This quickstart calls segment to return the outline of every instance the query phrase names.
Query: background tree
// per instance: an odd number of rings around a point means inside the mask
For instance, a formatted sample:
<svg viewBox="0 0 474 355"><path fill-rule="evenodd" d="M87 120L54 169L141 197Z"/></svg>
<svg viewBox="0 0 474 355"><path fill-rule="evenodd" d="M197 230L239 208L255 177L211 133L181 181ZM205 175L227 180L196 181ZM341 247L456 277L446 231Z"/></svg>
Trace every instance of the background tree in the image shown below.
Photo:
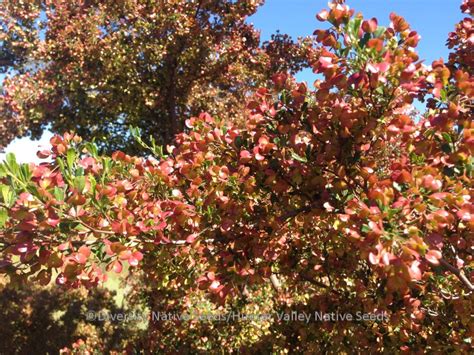
<svg viewBox="0 0 474 355"><path fill-rule="evenodd" d="M5 146L13 137L29 134L38 139L46 126L55 132L74 130L87 139L97 138L100 145L111 151L119 148L138 153L128 133L128 126L133 125L141 128L145 137L152 135L161 143L170 143L174 135L183 128L184 117L206 110L214 115L231 120L242 118L242 106L251 89L264 84L271 69L297 71L303 64L302 48L287 37L277 36L270 45L259 48L259 33L244 20L263 2L254 0L224 1L209 0L105 1L6 1L0 3L0 70L8 73L0 97L2 129L0 133L0 145Z"/></svg>
<svg viewBox="0 0 474 355"><path fill-rule="evenodd" d="M0 168L2 179L1 239L2 247L1 270L14 285L30 281L46 284L53 280L62 287L95 286L106 279L105 270L121 273L126 265L144 270L147 302L153 311L201 313L210 310L218 314L241 309L248 314L295 311L349 314L384 314L383 319L333 322L289 322L275 317L262 323L207 324L194 320L177 320L166 323L150 321L147 338L141 343L147 350L173 353L181 349L190 353L213 350L311 353L397 350L401 352L467 352L472 349L473 237L473 166L472 77L465 53L473 50L466 19L449 38L454 52L448 64L436 60L431 67L423 65L415 50L420 37L401 16L391 14L389 27L379 26L377 19L365 19L338 0L316 16L331 28L314 32L319 46L306 53L314 71L322 75L312 90L285 73L272 74L273 86L257 90L247 104L245 127L204 113L186 120L187 130L177 135L173 147L147 146L133 129L137 141L152 153L148 158L132 156L118 151L109 156L99 154L96 146L71 133L52 138L52 151L39 152L40 157L53 156L52 163L18 165L11 154ZM414 99L426 102L426 110L421 116L413 112ZM472 2L465 1L463 11L472 11ZM254 337L244 336L257 328Z"/></svg>

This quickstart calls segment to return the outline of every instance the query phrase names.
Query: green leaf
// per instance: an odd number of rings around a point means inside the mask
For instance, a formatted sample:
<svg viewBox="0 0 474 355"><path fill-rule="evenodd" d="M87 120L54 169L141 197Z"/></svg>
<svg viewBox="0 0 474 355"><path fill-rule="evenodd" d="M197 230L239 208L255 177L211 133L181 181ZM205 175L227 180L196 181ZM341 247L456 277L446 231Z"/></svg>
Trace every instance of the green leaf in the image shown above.
<svg viewBox="0 0 474 355"><path fill-rule="evenodd" d="M402 209L397 208L395 209L389 209L388 215L389 219L391 219L395 217L401 210Z"/></svg>
<svg viewBox="0 0 474 355"><path fill-rule="evenodd" d="M380 37L385 33L386 29L385 27L381 26L380 25L374 33L375 37Z"/></svg>
<svg viewBox="0 0 474 355"><path fill-rule="evenodd" d="M5 185L1 184L3 185L0 185L0 191L2 198L3 201L7 207L11 207L15 201L15 192L9 186Z"/></svg>
<svg viewBox="0 0 474 355"><path fill-rule="evenodd" d="M447 101L447 93L446 88L445 90L444 88L440 90L440 96L442 101L445 102Z"/></svg>
<svg viewBox="0 0 474 355"><path fill-rule="evenodd" d="M350 36L354 38L357 38L360 27L362 23L362 19L360 18L354 18L349 21L349 25L348 30Z"/></svg>
<svg viewBox="0 0 474 355"><path fill-rule="evenodd" d="M19 172L19 166L16 160L16 158L14 154L12 153L7 153L6 158L6 164L10 171L12 173L17 176Z"/></svg>
<svg viewBox="0 0 474 355"><path fill-rule="evenodd" d="M149 136L149 140L151 143L151 148L150 148L154 155L160 159L161 159L164 157L163 150L163 146L159 145L156 144L156 141L152 135Z"/></svg>
<svg viewBox="0 0 474 355"><path fill-rule="evenodd" d="M428 138L429 138L434 135L435 131L433 128L429 128L431 129L427 129L424 133L424 136Z"/></svg>
<svg viewBox="0 0 474 355"><path fill-rule="evenodd" d="M134 139L140 139L140 129L138 127L130 126L129 129L129 131L131 135Z"/></svg>
<svg viewBox="0 0 474 355"><path fill-rule="evenodd" d="M89 142L88 141L85 145L85 147L91 156L95 158L98 156L98 149L96 145L96 144Z"/></svg>
<svg viewBox="0 0 474 355"><path fill-rule="evenodd" d="M112 162L111 158L107 157L104 157L103 160L103 164L104 172L102 176L105 177L109 172L112 166Z"/></svg>
<svg viewBox="0 0 474 355"><path fill-rule="evenodd" d="M294 152L291 152L291 157L296 160L300 162L305 162L305 164L308 160L304 157L300 156Z"/></svg>
<svg viewBox="0 0 474 355"><path fill-rule="evenodd" d="M77 155L76 150L72 148L69 148L67 152L67 165L71 171L74 165L75 159L76 161Z"/></svg>
<svg viewBox="0 0 474 355"><path fill-rule="evenodd" d="M97 183L95 178L93 177L95 176L89 175L89 179L91 186L91 187L92 196L95 196L96 187Z"/></svg>
<svg viewBox="0 0 474 355"><path fill-rule="evenodd" d="M448 134L450 133L444 132L442 132L442 135L443 139L449 143L452 143L452 137Z"/></svg>
<svg viewBox="0 0 474 355"><path fill-rule="evenodd" d="M81 224L77 224L73 229L80 232L85 232L89 231L89 229L83 225Z"/></svg>
<svg viewBox="0 0 474 355"><path fill-rule="evenodd" d="M81 194L83 190L84 190L86 182L85 176L77 176L75 177L74 178L74 186Z"/></svg>
<svg viewBox="0 0 474 355"><path fill-rule="evenodd" d="M17 164L15 155L11 152L6 154L6 159L5 159L8 165L9 164L11 166L15 164Z"/></svg>
<svg viewBox="0 0 474 355"><path fill-rule="evenodd" d="M56 162L58 165L60 169L60 171L64 173L65 171L65 167L64 162L61 158L57 158L56 161Z"/></svg>
<svg viewBox="0 0 474 355"><path fill-rule="evenodd" d="M471 156L469 163L466 164L466 171L468 175L468 176L472 176L471 175L474 169L474 158L472 157Z"/></svg>
<svg viewBox="0 0 474 355"><path fill-rule="evenodd" d="M63 201L64 201L65 195L65 194L64 190L56 186L55 185L53 192L53 194L56 200L60 202Z"/></svg>
<svg viewBox="0 0 474 355"><path fill-rule="evenodd" d="M20 176L22 181L26 183L27 183L30 181L32 174L28 165L29 164L22 164L20 167Z"/></svg>
<svg viewBox="0 0 474 355"><path fill-rule="evenodd" d="M10 189L9 186L2 184L0 186L0 191L2 198L2 200L6 203L8 197L9 189Z"/></svg>
<svg viewBox="0 0 474 355"><path fill-rule="evenodd" d="M0 228L2 228L4 227L6 222L8 218L8 212L6 208L0 207Z"/></svg>

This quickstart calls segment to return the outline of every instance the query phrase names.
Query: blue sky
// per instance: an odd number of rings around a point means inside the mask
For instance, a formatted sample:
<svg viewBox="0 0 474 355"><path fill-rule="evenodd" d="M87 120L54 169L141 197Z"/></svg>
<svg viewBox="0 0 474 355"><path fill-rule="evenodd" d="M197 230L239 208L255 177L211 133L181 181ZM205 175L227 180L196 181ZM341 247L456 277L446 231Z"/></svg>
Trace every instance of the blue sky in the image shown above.
<svg viewBox="0 0 474 355"><path fill-rule="evenodd" d="M394 12L404 17L408 22L422 37L417 49L420 55L420 59L426 59L425 65L441 57L446 58L448 54L448 50L445 44L448 34L463 17L460 10L461 0L347 0L346 3L357 12L361 12L365 18L378 18L379 25L386 26L390 23L389 17L390 13ZM265 5L253 16L249 19L261 33L262 40L270 39L271 34L278 30L282 33L286 33L295 38L312 34L315 29L321 28L326 25L316 20L315 15L321 10L327 7L328 0L266 0ZM309 70L297 76L299 80L313 83L313 74Z"/></svg>
<svg viewBox="0 0 474 355"><path fill-rule="evenodd" d="M426 59L425 65L441 57L446 58L448 54L448 50L445 46L448 33L453 30L456 23L463 17L459 9L462 0L347 0L347 4L358 12L362 12L365 18L377 17L380 25L389 25L389 13L394 12L405 17L413 29L417 31L422 36L418 49L421 59ZM315 18L316 13L327 7L327 0L266 0L265 5L259 9L257 13L249 19L261 33L262 40L270 39L271 34L278 30L282 33L286 33L295 38L312 34L315 29L325 26ZM27 138L16 140L7 147L7 152L14 152L21 162L37 161L36 154L39 145L47 145L51 134L47 131L40 141L32 141ZM297 75L298 80L310 83L314 82L314 75L309 70ZM4 155L0 154L0 161Z"/></svg>

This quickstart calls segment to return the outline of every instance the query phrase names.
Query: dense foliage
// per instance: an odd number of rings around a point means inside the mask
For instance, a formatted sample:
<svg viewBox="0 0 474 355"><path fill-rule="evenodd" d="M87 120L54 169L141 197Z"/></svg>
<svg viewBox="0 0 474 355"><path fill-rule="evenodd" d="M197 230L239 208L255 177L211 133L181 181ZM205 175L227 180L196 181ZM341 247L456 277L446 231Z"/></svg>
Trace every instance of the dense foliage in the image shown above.
<svg viewBox="0 0 474 355"><path fill-rule="evenodd" d="M176 136L174 144L164 147L142 141L136 128L131 133L150 155L137 157L118 151L109 156L99 154L96 146L71 133L52 138L52 150L37 153L51 162L18 166L11 154L0 168L2 180L1 238L2 252L1 270L14 284L32 280L47 285L52 278L61 287L94 286L106 280L106 270L121 273L125 266L143 271L143 287L149 309L178 312L202 312L204 307L220 313L236 309L244 313L288 312L362 313L385 314L387 319L362 322L287 322L276 318L263 322L212 324L194 321L150 322L145 344L148 350L167 352L231 351L320 352L388 351L417 352L468 352L472 346L473 237L473 175L474 125L471 118L473 89L471 18L464 19L449 37L448 46L454 50L447 62L436 61L430 66L423 65L415 51L419 37L399 15L391 14L389 27L379 26L376 19L364 19L339 0L316 17L331 24L328 30L315 30L316 46L306 49L307 60L319 77L312 89L283 72L274 72L271 86L257 90L246 106L244 125L203 113L186 120L186 129ZM415 99L427 105L422 115L414 109ZM462 11L471 14L474 4L464 0Z"/></svg>
<svg viewBox="0 0 474 355"><path fill-rule="evenodd" d="M145 329L135 322L119 323L108 321L89 320L83 315L92 310L99 312L105 309L111 312L125 312L122 307L117 306L112 293L104 288L84 289L62 289L54 286L44 287L37 285L23 285L18 288L6 287L0 282L0 317L2 321L0 325L0 353L5 354L14 353L57 354L58 350L67 347L81 338L86 338L89 346L97 350L105 351L126 348L126 342L138 341Z"/></svg>

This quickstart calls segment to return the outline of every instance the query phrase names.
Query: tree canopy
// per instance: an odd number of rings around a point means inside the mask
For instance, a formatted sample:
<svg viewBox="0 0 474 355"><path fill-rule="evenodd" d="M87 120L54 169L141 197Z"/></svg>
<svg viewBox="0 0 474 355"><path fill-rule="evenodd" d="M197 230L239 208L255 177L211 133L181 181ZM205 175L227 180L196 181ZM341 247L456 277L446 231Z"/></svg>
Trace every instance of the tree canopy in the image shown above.
<svg viewBox="0 0 474 355"><path fill-rule="evenodd" d="M217 0L99 1L6 1L0 3L0 25L3 31L0 40L0 69L8 73L0 98L0 119L4 127L0 132L0 147L6 145L13 137L29 134L38 139L45 128L58 132L73 130L90 140L94 138L107 150L123 149L138 154L138 148L128 134L128 126L139 126L146 137L152 135L162 143L169 143L182 128L185 117L207 111L219 117L236 120L242 117L242 107L250 90L266 83L271 70L296 71L305 63L302 56L305 47L280 34L260 47L259 32L244 20L253 14L262 1L250 0L228 1Z"/></svg>

